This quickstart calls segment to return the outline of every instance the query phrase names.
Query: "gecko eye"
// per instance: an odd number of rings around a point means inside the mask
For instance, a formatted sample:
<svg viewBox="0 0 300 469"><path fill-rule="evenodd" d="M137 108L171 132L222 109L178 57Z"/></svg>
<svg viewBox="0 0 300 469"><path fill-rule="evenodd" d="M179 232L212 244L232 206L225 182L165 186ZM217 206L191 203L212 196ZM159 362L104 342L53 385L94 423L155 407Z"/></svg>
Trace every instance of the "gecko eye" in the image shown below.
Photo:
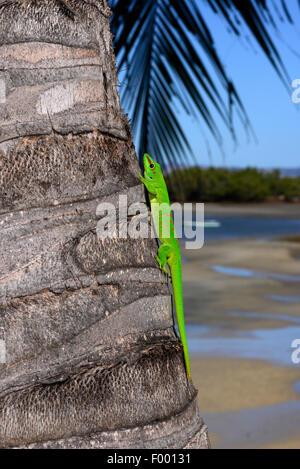
<svg viewBox="0 0 300 469"><path fill-rule="evenodd" d="M153 165L152 163L149 167L151 168L149 169L154 169L155 167L154 163Z"/></svg>

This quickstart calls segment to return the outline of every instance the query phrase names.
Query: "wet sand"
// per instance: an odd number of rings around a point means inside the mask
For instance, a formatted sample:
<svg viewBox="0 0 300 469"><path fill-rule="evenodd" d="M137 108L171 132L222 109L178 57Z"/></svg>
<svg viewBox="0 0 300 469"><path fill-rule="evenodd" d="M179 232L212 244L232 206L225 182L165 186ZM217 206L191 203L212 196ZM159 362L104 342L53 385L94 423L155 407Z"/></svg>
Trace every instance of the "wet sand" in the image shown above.
<svg viewBox="0 0 300 469"><path fill-rule="evenodd" d="M199 391L199 407L209 427L214 448L300 448L300 396L294 385L300 382L300 365L293 365L291 358L291 340L300 338L300 248L297 240L288 241L279 239L267 241L249 239L209 241L200 251L181 251L186 261L183 266L183 285L185 310L192 360L193 379ZM266 208L261 206L241 207L222 207L219 214L224 215L224 209L231 217L234 211L237 216L250 214L265 216ZM268 207L268 215L300 218L300 205L283 206ZM215 204L205 212L217 213Z"/></svg>
<svg viewBox="0 0 300 469"><path fill-rule="evenodd" d="M293 387L294 383L300 380L300 366L298 369L273 366L267 362L256 360L248 360L221 358L194 358L191 362L193 381L198 391L200 410L206 414L219 412L219 413L239 411L245 409L252 409L279 404L299 399L299 395ZM220 390L221 388L222 396L220 396Z"/></svg>
<svg viewBox="0 0 300 469"><path fill-rule="evenodd" d="M241 448L251 447L256 448L272 446L276 447L284 444L286 447L300 445L300 437L297 441L300 430L299 422L300 418L292 420L288 418L282 418L282 407L289 403L296 403L296 410L300 411L300 405L299 396L293 387L294 383L300 380L300 369L293 369L276 367L262 361L217 358L198 358L191 361L193 381L198 391L199 406L212 435L212 444L214 448L232 447ZM274 443L282 434L288 438L282 442ZM268 410L271 406L273 411L271 420ZM246 409L249 413L244 415ZM261 445L264 440L266 445Z"/></svg>
<svg viewBox="0 0 300 469"><path fill-rule="evenodd" d="M189 322L211 325L218 325L231 330L237 329L244 330L279 328L283 327L282 317L293 318L300 318L300 263L294 253L299 252L299 244L285 241L270 241L266 242L249 240L235 240L233 241L219 241L211 242L199 251L195 251L182 249L183 256L187 261L183 266L183 286L186 318ZM238 269L235 275L221 273L213 269L217 266L230 269ZM230 316L230 312L253 313L262 317L234 317ZM294 277L295 281L280 281L280 275L289 279ZM249 276L239 275L239 268L241 272L249 271ZM270 275L279 275L279 279L267 276ZM292 322L288 320L286 324Z"/></svg>
<svg viewBox="0 0 300 469"><path fill-rule="evenodd" d="M291 438L287 440L279 441L275 443L274 443L258 449L300 449L300 430L297 435L293 438Z"/></svg>

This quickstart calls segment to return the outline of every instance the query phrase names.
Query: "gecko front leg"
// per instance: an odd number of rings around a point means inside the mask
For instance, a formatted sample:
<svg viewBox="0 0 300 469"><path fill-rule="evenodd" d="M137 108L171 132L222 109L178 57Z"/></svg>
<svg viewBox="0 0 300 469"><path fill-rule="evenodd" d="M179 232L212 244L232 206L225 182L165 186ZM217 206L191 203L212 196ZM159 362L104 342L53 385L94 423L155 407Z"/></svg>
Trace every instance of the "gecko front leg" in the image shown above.
<svg viewBox="0 0 300 469"><path fill-rule="evenodd" d="M138 175L141 181L145 186L149 193L156 195L156 189L153 183L152 184L150 180L145 179L139 172Z"/></svg>
<svg viewBox="0 0 300 469"><path fill-rule="evenodd" d="M159 264L161 270L168 274L168 272L166 268L166 265L168 261L168 259L171 253L171 247L167 245L162 245L159 247L158 254L155 258Z"/></svg>

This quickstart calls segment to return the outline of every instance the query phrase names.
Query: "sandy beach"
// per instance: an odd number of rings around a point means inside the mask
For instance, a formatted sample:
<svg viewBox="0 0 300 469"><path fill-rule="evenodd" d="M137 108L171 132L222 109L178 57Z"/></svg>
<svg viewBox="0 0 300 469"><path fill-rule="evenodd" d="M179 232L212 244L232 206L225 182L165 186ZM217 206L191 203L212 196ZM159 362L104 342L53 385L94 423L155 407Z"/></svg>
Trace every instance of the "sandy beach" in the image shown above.
<svg viewBox="0 0 300 469"><path fill-rule="evenodd" d="M273 366L264 361L217 358L199 359L193 358L192 363L192 372L194 384L198 390L198 400L201 412L210 430L213 448L266 448L271 447L278 448L282 446L300 449L300 408L299 395L293 387L294 383L300 380L300 369L296 369ZM292 403L292 410L298 412L297 419L290 420L288 414L285 420L282 416L282 405ZM272 419L266 410L273 408Z"/></svg>
<svg viewBox="0 0 300 469"><path fill-rule="evenodd" d="M199 251L181 250L185 261L183 268L183 281L184 301L194 382L199 392L199 406L212 435L213 448L300 448L300 365L293 365L291 344L293 340L300 339L300 244L295 240L286 240L289 236L269 240L253 238L218 240L211 240ZM219 207L212 205L206 208L206 214L225 213L229 216L266 216L267 207L257 206ZM268 206L268 215L282 217L294 217L300 220L300 205Z"/></svg>

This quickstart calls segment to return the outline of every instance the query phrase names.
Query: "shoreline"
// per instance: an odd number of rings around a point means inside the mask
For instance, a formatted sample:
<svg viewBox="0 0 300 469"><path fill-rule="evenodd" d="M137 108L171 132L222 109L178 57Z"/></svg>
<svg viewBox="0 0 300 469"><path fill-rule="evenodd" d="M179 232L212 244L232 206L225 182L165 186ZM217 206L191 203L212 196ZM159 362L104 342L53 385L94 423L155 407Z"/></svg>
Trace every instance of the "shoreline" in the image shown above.
<svg viewBox="0 0 300 469"><path fill-rule="evenodd" d="M208 243L198 251L193 251L182 248L182 256L187 261L182 264L185 311L187 322L210 326L217 325L235 330L271 329L283 327L283 317L287 317L287 323L291 322L288 318L300 318L300 244L281 240L272 240L264 241L244 239L218 240ZM231 312L254 313L252 317L229 316Z"/></svg>
<svg viewBox="0 0 300 469"><path fill-rule="evenodd" d="M205 211L206 215L217 215L235 217L243 216L252 217L259 217L270 218L274 217L283 218L300 219L300 203L258 203L248 204L240 203L242 204L231 203L205 203Z"/></svg>

